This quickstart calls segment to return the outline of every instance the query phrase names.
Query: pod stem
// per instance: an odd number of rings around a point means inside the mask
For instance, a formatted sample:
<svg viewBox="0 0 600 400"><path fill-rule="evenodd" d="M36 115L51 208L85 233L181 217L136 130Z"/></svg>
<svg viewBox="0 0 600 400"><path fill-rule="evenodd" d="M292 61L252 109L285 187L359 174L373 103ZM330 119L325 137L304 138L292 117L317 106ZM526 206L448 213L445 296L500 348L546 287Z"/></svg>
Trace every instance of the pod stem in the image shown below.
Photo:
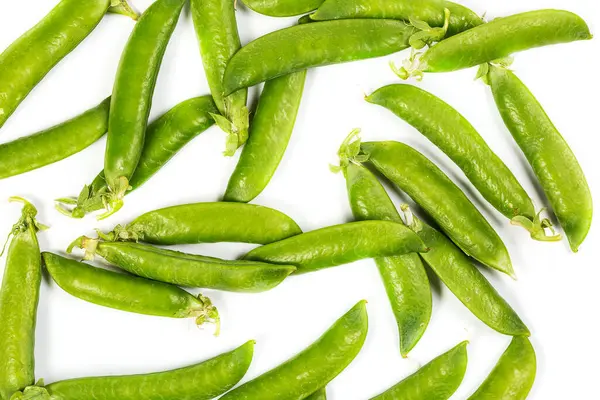
<svg viewBox="0 0 600 400"><path fill-rule="evenodd" d="M93 239L85 236L81 236L74 240L68 247L66 251L69 254L71 254L74 248L77 247L83 249L85 252L83 260L90 261L94 260L97 248L100 241L99 239Z"/></svg>
<svg viewBox="0 0 600 400"><path fill-rule="evenodd" d="M103 220L111 216L117 212L122 208L124 204L123 199L125 195L128 191L132 190L132 188L129 184L129 180L124 176L119 177L114 186L109 186L108 191L102 194L101 197L104 208L106 212L98 216L96 220Z"/></svg>
<svg viewBox="0 0 600 400"><path fill-rule="evenodd" d="M135 21L139 20L140 14L135 11L127 1L128 0L112 0L108 11L112 13L123 15L129 17Z"/></svg>
<svg viewBox="0 0 600 400"><path fill-rule="evenodd" d="M21 217L13 226L7 237L7 238L0 253L0 257L3 255L11 238L18 233L23 232L32 227L36 232L48 229L50 228L36 220L36 218L38 212L34 205L22 197L13 196L9 198L9 202L19 202L24 204Z"/></svg>
<svg viewBox="0 0 600 400"><path fill-rule="evenodd" d="M350 163L362 164L368 160L368 155L362 154L360 146L361 144L360 133L361 131L358 127L352 130L341 144L337 154L339 159L339 165L330 164L330 170L334 173L338 173L345 170Z"/></svg>
<svg viewBox="0 0 600 400"><path fill-rule="evenodd" d="M229 116L229 118L219 114L209 113L219 128L226 133L226 142L225 151L222 153L226 156L233 156L238 148L242 146L248 139L249 119L249 113L248 109L245 105L235 112L230 113L229 111L230 107L226 97L225 101L226 109L225 114Z"/></svg>
<svg viewBox="0 0 600 400"><path fill-rule="evenodd" d="M26 387L23 391L15 392L10 398L10 400L54 400L57 398L50 395L50 393L44 388L44 384L43 380L39 380L34 386L30 386Z"/></svg>
<svg viewBox="0 0 600 400"><path fill-rule="evenodd" d="M94 190L94 184L90 185L85 185L77 198L67 197L56 199L55 209L62 214L71 218L80 219L90 212L101 210L104 206L104 198L108 192L108 188L106 185L102 185L100 189ZM71 208L65 206L75 206Z"/></svg>
<svg viewBox="0 0 600 400"><path fill-rule="evenodd" d="M201 304L199 307L193 309L190 316L195 317L196 319L196 325L200 326L206 323L214 323L216 327L214 335L217 336L220 334L220 316L217 308L213 305L211 300L207 297L199 294L197 298Z"/></svg>
<svg viewBox="0 0 600 400"><path fill-rule="evenodd" d="M532 239L544 242L556 242L562 240L562 235L556 232L551 222L548 218L541 218L541 213L546 210L543 207L536 215L533 220L530 219L524 216L516 216L511 219L511 224L513 225L522 227L528 231ZM552 233L547 236L547 229Z"/></svg>

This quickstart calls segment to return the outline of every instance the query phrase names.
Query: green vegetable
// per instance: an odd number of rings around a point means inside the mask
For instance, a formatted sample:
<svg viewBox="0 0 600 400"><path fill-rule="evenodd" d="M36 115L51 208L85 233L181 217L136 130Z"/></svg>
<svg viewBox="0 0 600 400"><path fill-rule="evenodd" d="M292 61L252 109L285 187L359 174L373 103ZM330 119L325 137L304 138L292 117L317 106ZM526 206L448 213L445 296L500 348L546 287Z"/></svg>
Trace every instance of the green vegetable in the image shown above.
<svg viewBox="0 0 600 400"><path fill-rule="evenodd" d="M300 15L314 10L322 4L324 0L243 0L244 4L249 8L258 13L274 17L284 17Z"/></svg>

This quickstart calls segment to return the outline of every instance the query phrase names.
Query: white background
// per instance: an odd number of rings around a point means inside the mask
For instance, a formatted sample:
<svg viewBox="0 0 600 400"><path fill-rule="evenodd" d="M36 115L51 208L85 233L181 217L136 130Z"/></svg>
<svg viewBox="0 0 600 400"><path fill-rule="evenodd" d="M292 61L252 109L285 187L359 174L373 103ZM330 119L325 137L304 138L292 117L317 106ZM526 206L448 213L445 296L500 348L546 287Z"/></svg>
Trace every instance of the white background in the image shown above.
<svg viewBox="0 0 600 400"><path fill-rule="evenodd" d="M292 278L270 292L252 295L205 291L219 307L223 322L221 337L212 337L212 329L198 330L191 321L142 316L104 308L78 300L47 281L43 285L37 330L36 373L48 382L80 376L153 372L195 363L238 346L251 338L257 341L255 357L246 380L276 366L312 343L329 325L360 299L369 300L370 333L361 354L327 389L332 400L362 400L379 393L462 340L469 339L469 367L463 383L453 399L465 399L486 376L510 341L479 322L438 282L434 282L434 307L431 325L408 359L400 358L395 323L373 260L364 260L353 264ZM277 174L255 203L279 209L293 217L305 231L352 220L342 176L328 172L340 143L352 128L362 127L364 139L402 140L416 147L437 162L462 188L468 187L464 176L441 152L410 127L385 109L365 103L363 95L398 80L388 67L388 60L402 61L406 53L383 58L310 70L294 136ZM471 197L502 236L511 253L519 279L516 283L499 274L483 271L528 324L538 356L538 376L530 399L597 398L598 325L599 229L596 223L578 254L571 254L566 243L548 244L531 241L525 231L512 226L469 188ZM83 185L89 182L103 166L104 139L77 155L54 165L0 182L0 200L13 195L25 196L39 206L39 220L53 228L39 235L42 249L61 252L75 237L126 222L144 212L165 206L191 202L220 200L237 158L223 158L224 134L213 127L190 144L142 188L128 196L122 212L99 224L94 217L72 221L53 210L53 198L78 194ZM599 207L600 183L598 122L600 82L600 40L595 40L533 50L517 55L514 69L538 98L578 156ZM1 130L2 143L58 123L90 108L109 95L121 51L134 24L124 17L109 15L83 43L43 80ZM539 207L548 204L499 116L487 87L473 80L475 69L449 74L431 74L419 85L446 100L470 120L501 158L509 165ZM209 93L188 8L186 9L166 53L155 91L152 119L186 98ZM564 8L581 14L597 32L600 22L600 8L596 0L519 0L491 1L462 0L464 4L491 18L539 8ZM47 13L57 1L3 1L0 10L0 48L4 48ZM291 25L296 20L262 17L239 5L239 29L244 43L275 29ZM238 257L253 246L232 244L185 246L185 250L227 258ZM20 214L20 206L0 201L0 232L7 233ZM136 7L143 11L152 1L133 0Z"/></svg>

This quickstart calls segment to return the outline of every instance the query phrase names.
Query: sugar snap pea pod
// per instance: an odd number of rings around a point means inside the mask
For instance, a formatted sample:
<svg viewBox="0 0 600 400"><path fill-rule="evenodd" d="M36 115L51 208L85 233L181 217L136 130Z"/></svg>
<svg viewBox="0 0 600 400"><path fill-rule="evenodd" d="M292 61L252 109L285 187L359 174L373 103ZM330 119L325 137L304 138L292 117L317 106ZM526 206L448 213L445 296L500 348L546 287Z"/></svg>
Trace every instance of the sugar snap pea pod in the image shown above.
<svg viewBox="0 0 600 400"><path fill-rule="evenodd" d="M235 14L235 0L191 0L191 11L198 40L204 68L211 92L220 114L215 113L214 118L217 124L228 134L225 155L231 156L235 153L236 149L244 144L248 137L249 113L246 105L247 99L247 89L242 89L224 97L223 77L227 64L233 55L241 47Z"/></svg>
<svg viewBox="0 0 600 400"><path fill-rule="evenodd" d="M122 54L114 84L112 97L104 165L104 173L110 192L106 202L109 208L104 218L122 208L122 198L130 187L130 181L135 171L144 147L144 139L156 80L167 45L179 18L185 0L156 0L142 15L133 30Z"/></svg>
<svg viewBox="0 0 600 400"><path fill-rule="evenodd" d="M510 71L500 67L490 66L486 80L490 84L497 107L508 129L526 157L550 202L557 217L569 241L572 251L577 252L588 233L592 222L593 204L590 190L583 172L575 156L567 143L558 131L536 98L516 75ZM527 227L530 223L525 220L514 221Z"/></svg>
<svg viewBox="0 0 600 400"><path fill-rule="evenodd" d="M148 126L145 137L144 148L135 171L129 183L132 191L140 187L156 173L178 152L190 141L213 125L214 121L209 114L218 112L210 96L201 96L181 102ZM82 190L78 198L65 198L57 199L57 210L66 215L75 218L83 218L87 213L104 209L107 205L110 195L104 175L104 171L101 171L90 185L86 185ZM64 206L74 205L70 210Z"/></svg>
<svg viewBox="0 0 600 400"><path fill-rule="evenodd" d="M467 197L439 168L419 152L407 145L399 142L387 141L383 142L368 142L361 145L362 152L368 157L368 161L380 172L406 193L430 215L447 235L468 255L490 267L514 277L514 273L508 252L501 239L488 222Z"/></svg>
<svg viewBox="0 0 600 400"><path fill-rule="evenodd" d="M110 400L210 400L227 391L243 378L252 360L254 348L254 341L250 341L236 349L197 364L169 371L147 374L121 376L89 377L66 380L50 384L44 387L36 386L31 386L25 389L23 393L16 393L12 400L81 400L85 399Z"/></svg>
<svg viewBox="0 0 600 400"><path fill-rule="evenodd" d="M45 251L42 255L46 268L53 279L62 289L74 296L86 301L103 306L125 311L148 315L176 318L195 318L198 325L213 321L218 324L219 318L217 310L207 297L200 295L196 298L187 292L173 285L93 267L89 265Z"/></svg>
<svg viewBox="0 0 600 400"><path fill-rule="evenodd" d="M110 103L110 99L106 99L99 105L74 118L40 132L0 145L0 179L17 175L48 165L66 158L88 147L106 133Z"/></svg>
<svg viewBox="0 0 600 400"><path fill-rule="evenodd" d="M37 231L46 228L35 220L37 211L33 205L20 198L10 198L14 201L20 201L24 203L21 219L14 225L10 234L12 238L8 252L0 294L0 400L8 400L14 392L34 383L34 348L36 319L42 273L41 266L41 257L37 237Z"/></svg>
<svg viewBox="0 0 600 400"><path fill-rule="evenodd" d="M279 366L252 380L242 385L223 396L220 400L304 400L318 390L324 387L350 364L360 351L366 338L368 327L368 318L366 308L366 301L362 300L333 324L321 337L305 350Z"/></svg>
<svg viewBox="0 0 600 400"><path fill-rule="evenodd" d="M244 259L278 264L293 265L298 268L296 273L305 273L353 262L361 259L393 256L416 252L423 252L428 250L420 239L412 231L401 224L388 221L361 221L327 227L295 236L254 249L244 256Z"/></svg>
<svg viewBox="0 0 600 400"><path fill-rule="evenodd" d="M232 261L215 258L183 253L138 243L120 242L109 242L80 236L67 251L70 251L74 245L86 251L85 259L93 259L96 253L113 265L135 275L154 280L183 286L207 288L239 292L251 292L255 293L269 290L280 284L289 275L295 271L296 267L240 260Z"/></svg>
<svg viewBox="0 0 600 400"><path fill-rule="evenodd" d="M474 394L469 397L468 400L525 400L527 397L534 383L536 374L536 357L534 349L529 340L525 337L514 337L509 345L490 374Z"/></svg>
<svg viewBox="0 0 600 400"><path fill-rule="evenodd" d="M276 17L287 17L300 15L317 9L323 2L323 0L244 0L243 3L249 8L258 13L269 16Z"/></svg>
<svg viewBox="0 0 600 400"><path fill-rule="evenodd" d="M448 400L460 385L464 377L466 371L468 359L466 347L468 343L465 341L431 361L416 372L381 394L372 398L371 400Z"/></svg>
<svg viewBox="0 0 600 400"><path fill-rule="evenodd" d="M306 71L301 71L270 80L266 82L260 97L257 109L252 121L249 139L242 152L237 166L230 179L224 197L224 201L249 202L261 193L267 185L274 174L284 154L291 136L300 104L306 75Z"/></svg>
<svg viewBox="0 0 600 400"><path fill-rule="evenodd" d="M107 11L116 14L118 14L130 17L134 20L138 19L140 15L128 4L126 0L110 0L111 5Z"/></svg>
<svg viewBox="0 0 600 400"><path fill-rule="evenodd" d="M323 388L314 393L308 397L306 397L306 400L327 400L326 391L326 390L327 389Z"/></svg>
<svg viewBox="0 0 600 400"><path fill-rule="evenodd" d="M314 67L383 56L409 48L409 39L417 30L401 21L366 19L351 20L328 21L312 24L302 24L270 33L255 40L243 47L232 57L227 66L223 80L225 94L269 80L280 76Z"/></svg>

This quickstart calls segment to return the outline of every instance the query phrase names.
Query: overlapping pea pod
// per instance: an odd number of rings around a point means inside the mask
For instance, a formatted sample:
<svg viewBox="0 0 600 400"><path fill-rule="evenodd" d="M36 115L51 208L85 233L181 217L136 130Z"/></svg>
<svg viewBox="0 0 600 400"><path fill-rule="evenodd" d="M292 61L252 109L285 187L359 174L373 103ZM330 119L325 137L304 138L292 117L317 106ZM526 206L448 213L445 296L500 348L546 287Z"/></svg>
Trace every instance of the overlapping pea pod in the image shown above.
<svg viewBox="0 0 600 400"><path fill-rule="evenodd" d="M35 86L44 78L49 71L74 49L94 30L111 6L116 10L136 18L136 14L131 10L125 0L91 0L87 1L73 0L62 0L56 7L37 24L12 43L0 56L0 92L2 96L0 100L0 128Z"/></svg>
<svg viewBox="0 0 600 400"><path fill-rule="evenodd" d="M22 392L15 393L11 400L79 400L87 399L110 400L210 400L220 395L228 390L241 380L246 373L252 360L254 348L254 341L249 341L238 348L195 365L173 370L149 374L122 376L90 377L73 379L57 382L44 386L42 381L36 386L29 386Z"/></svg>

